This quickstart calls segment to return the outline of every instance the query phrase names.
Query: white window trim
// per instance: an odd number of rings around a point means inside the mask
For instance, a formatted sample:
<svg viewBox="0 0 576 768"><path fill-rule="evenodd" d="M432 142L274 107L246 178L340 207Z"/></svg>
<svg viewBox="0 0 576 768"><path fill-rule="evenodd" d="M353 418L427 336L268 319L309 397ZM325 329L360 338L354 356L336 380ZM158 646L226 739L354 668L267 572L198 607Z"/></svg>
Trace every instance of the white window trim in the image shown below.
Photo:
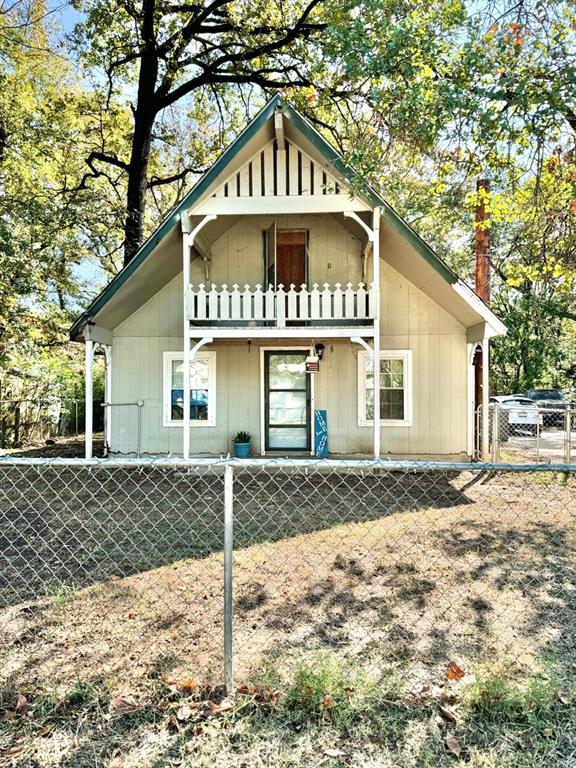
<svg viewBox="0 0 576 768"><path fill-rule="evenodd" d="M404 410L405 418L401 420L395 419L380 419L381 427L411 427L413 423L413 395L412 372L412 350L380 350L380 360L387 359L401 359L404 363ZM363 427L373 426L373 420L366 419L366 363L369 358L369 352L361 351L358 355L358 426Z"/></svg>
<svg viewBox="0 0 576 768"><path fill-rule="evenodd" d="M172 361L184 361L184 352L163 352L163 427L178 427L182 430L183 420L172 420L171 415L172 371ZM208 420L191 420L190 424L194 427L216 427L216 352L200 352L194 358L198 360L205 360L208 364Z"/></svg>

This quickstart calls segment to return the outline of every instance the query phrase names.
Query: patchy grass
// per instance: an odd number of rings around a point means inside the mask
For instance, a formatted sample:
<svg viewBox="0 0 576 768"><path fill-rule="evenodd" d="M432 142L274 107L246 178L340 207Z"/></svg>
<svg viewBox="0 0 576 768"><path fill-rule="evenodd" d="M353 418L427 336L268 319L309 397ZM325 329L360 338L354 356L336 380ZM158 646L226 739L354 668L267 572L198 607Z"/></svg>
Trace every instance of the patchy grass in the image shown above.
<svg viewBox="0 0 576 768"><path fill-rule="evenodd" d="M111 698L107 691L79 683L59 698L52 692L29 692L26 704L16 713L16 692L5 694L0 707L0 761L15 768L169 768L176 765L192 768L267 766L278 768L318 766L353 766L357 768L464 768L572 768L576 741L576 711L573 688L567 688L559 669L549 662L530 677L520 678L517 664L506 658L468 670L461 680L448 680L445 674L410 688L400 673L375 680L340 655L325 654L305 660L292 658L261 671L251 684L243 685L228 699L220 690L162 678L147 698Z"/></svg>

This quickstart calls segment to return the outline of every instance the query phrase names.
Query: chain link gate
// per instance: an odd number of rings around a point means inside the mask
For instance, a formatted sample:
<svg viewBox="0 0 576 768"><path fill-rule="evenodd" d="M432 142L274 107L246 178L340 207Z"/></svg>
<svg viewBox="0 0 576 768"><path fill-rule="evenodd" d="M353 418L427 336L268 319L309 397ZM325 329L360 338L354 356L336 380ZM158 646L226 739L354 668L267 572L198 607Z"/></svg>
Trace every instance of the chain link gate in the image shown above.
<svg viewBox="0 0 576 768"><path fill-rule="evenodd" d="M551 463L560 462L571 464L576 446L576 419L574 410L571 406L561 409L530 407L504 407L496 403L490 403L487 423L489 452L488 461L497 462L501 460L511 462L540 462ZM475 458L482 460L482 449L483 409L481 405L475 413Z"/></svg>

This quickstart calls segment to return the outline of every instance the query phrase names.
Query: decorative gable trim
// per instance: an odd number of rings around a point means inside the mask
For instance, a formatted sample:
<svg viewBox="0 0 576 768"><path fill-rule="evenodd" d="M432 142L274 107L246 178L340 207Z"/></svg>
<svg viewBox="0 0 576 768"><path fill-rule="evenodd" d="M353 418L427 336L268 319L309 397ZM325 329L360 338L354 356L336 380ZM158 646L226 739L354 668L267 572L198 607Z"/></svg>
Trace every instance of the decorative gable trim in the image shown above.
<svg viewBox="0 0 576 768"><path fill-rule="evenodd" d="M293 142L285 139L283 150L274 139L269 142L235 173L219 186L211 197L218 198L244 198L327 195L339 195L348 191L339 181Z"/></svg>

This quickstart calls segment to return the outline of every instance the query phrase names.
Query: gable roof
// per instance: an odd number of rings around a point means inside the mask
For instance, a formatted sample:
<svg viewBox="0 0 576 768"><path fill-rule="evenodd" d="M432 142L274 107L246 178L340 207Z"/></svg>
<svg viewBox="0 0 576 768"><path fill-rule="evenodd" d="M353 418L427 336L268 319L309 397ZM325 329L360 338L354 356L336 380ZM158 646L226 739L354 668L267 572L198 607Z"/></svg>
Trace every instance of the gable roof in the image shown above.
<svg viewBox="0 0 576 768"><path fill-rule="evenodd" d="M179 230L180 217L203 198L211 189L216 187L226 169L235 161L271 119L276 111L280 110L301 136L343 180L352 180L356 174L329 143L312 125L308 120L276 94L261 110L194 185L181 201L177 204L140 248L134 257L109 283L74 323L70 330L70 337L73 341L81 336L84 326L103 310L113 297L137 272L161 243ZM364 186L359 196L373 208L380 207L383 218L425 261L463 300L473 312L478 321L483 320L491 330L491 335L501 335L506 333L506 327L470 288L464 283L391 205L373 188Z"/></svg>

